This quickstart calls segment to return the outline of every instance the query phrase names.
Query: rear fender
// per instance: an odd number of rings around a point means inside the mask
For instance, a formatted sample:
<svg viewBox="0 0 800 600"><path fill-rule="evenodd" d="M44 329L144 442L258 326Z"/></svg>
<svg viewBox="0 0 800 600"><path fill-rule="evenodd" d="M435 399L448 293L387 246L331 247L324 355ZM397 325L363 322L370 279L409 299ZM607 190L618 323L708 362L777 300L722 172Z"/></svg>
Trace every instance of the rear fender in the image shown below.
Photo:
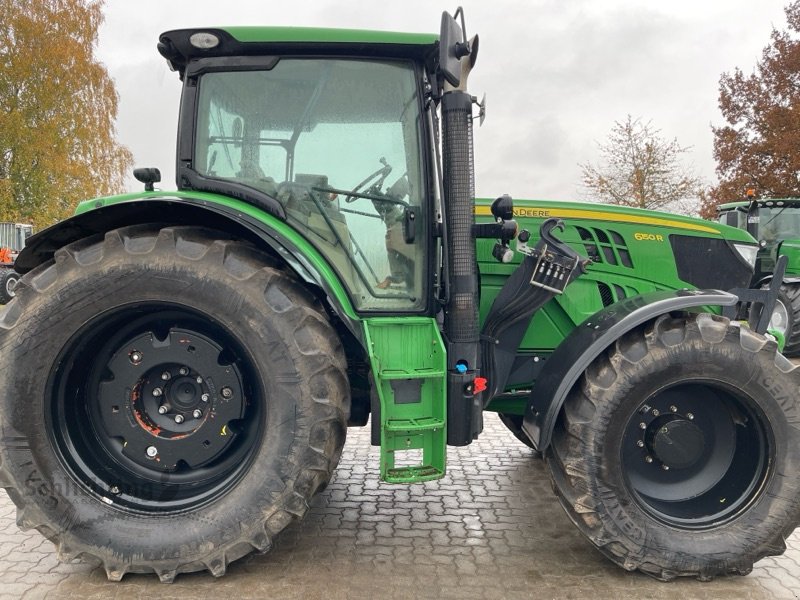
<svg viewBox="0 0 800 600"><path fill-rule="evenodd" d="M250 242L280 259L303 281L320 289L322 298L363 346L362 328L341 283L329 268L327 273L319 266L325 261L318 256L313 260L308 249L302 249L286 236L262 221L227 206L206 201L165 196L158 198L115 203L73 216L34 235L27 240L26 246L17 259L15 266L20 273L25 273L52 259L56 250L74 241L103 234L114 229L137 224L154 223L168 225L194 225L220 230Z"/></svg>
<svg viewBox="0 0 800 600"><path fill-rule="evenodd" d="M543 451L549 446L557 418L567 396L587 367L607 348L623 335L634 328L663 314L706 306L732 306L737 304L738 296L729 293L713 290L671 290L652 292L629 298L609 306L595 314L569 334L548 359L530 394L524 415L523 430L537 449Z"/></svg>

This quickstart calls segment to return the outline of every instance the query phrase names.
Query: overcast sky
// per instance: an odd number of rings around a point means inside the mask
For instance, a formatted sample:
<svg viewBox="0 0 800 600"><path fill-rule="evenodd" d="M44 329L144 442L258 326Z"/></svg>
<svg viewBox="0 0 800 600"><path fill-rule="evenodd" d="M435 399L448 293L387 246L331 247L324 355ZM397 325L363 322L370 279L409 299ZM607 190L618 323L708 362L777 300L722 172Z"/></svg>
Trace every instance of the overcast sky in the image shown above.
<svg viewBox="0 0 800 600"><path fill-rule="evenodd" d="M475 134L477 195L491 197L506 193L519 198L582 199L579 164L598 160L597 143L606 139L615 121L624 120L627 114L649 121L666 138L692 148L685 158L708 183L715 181L711 126L724 124L717 105L719 76L738 67L750 74L774 26L784 30L783 0L594 0L547 0L509 1L463 0L468 35L480 34L479 58L470 80L470 93L489 98L486 122ZM180 82L155 49L159 34L169 29L200 26L261 25L340 27L437 33L442 10L455 11L456 5L417 0L391 3L373 1L195 0L106 0L106 21L100 33L98 56L115 80L121 100L117 125L119 140L134 152L136 166L157 166L162 170L162 189L174 189L175 136ZM130 189L141 186L131 178Z"/></svg>

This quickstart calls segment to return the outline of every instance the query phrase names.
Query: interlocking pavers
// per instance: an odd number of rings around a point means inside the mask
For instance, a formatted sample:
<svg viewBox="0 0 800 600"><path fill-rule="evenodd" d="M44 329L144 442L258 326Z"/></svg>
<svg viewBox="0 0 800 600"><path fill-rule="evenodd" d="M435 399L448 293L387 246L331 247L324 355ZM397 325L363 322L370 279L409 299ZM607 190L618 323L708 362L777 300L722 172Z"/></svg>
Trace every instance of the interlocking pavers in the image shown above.
<svg viewBox="0 0 800 600"><path fill-rule="evenodd" d="M18 531L12 502L0 491L0 598L202 597L336 599L413 598L501 599L510 598L642 598L687 600L691 598L760 599L794 599L800 597L800 532L789 538L786 555L762 560L748 577L724 577L705 584L691 579L662 584L638 573L628 573L609 563L574 528L554 498L544 464L511 436L493 415L486 415L486 432L470 447L449 449L449 473L443 480L407 487L389 485L378 482L378 450L369 446L369 429L350 429L340 468L328 488L314 500L305 521L289 526L268 555L251 556L230 566L227 576L217 581L207 573L179 576L171 586L160 585L154 576L129 575L119 584L108 583L103 572L83 563L59 564L52 545L35 532Z"/></svg>

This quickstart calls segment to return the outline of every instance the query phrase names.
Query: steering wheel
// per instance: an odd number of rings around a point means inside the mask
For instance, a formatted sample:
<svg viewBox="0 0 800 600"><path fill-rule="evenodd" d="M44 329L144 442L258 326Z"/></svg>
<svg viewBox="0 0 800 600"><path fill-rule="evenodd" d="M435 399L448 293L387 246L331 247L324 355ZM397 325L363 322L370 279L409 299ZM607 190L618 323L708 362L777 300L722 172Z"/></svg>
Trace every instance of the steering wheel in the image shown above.
<svg viewBox="0 0 800 600"><path fill-rule="evenodd" d="M380 163L384 166L372 173L350 190L350 193L346 196L345 201L348 203L352 203L359 197L355 194L371 183L372 184L368 186L370 190L374 190L379 192L385 180L392 171L392 167L388 163L384 157L380 157Z"/></svg>

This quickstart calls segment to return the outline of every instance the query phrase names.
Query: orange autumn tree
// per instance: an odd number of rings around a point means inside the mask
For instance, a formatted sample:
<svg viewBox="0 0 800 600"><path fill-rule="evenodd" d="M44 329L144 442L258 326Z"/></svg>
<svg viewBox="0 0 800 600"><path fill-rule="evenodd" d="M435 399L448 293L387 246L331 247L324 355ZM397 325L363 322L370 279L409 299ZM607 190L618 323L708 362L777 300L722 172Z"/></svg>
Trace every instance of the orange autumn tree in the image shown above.
<svg viewBox="0 0 800 600"><path fill-rule="evenodd" d="M789 29L783 32L773 28L770 43L764 50L752 74L746 75L737 67L732 74L723 74L720 80L719 106L727 125L712 128L714 135L714 155L717 162L716 172L720 182L703 199L702 215L713 219L718 204L744 199L748 189L753 189L759 197L779 197L800 196L800 1L796 1L785 8Z"/></svg>
<svg viewBox="0 0 800 600"><path fill-rule="evenodd" d="M80 199L121 191L125 174L133 163L130 151L115 141L115 123L118 107L118 99L113 80L94 54L103 17L103 1L69 0L0 0L0 221L24 221L43 227L69 215Z"/></svg>

